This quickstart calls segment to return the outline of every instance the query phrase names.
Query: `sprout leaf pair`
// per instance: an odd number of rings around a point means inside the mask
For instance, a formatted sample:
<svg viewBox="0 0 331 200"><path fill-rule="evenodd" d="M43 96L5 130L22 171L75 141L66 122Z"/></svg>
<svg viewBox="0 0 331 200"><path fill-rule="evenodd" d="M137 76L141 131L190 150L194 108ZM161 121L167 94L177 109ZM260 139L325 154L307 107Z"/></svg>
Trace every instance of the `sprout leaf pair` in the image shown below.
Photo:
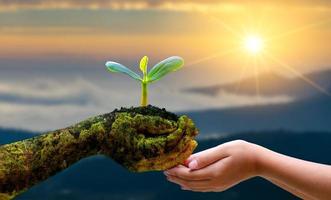
<svg viewBox="0 0 331 200"><path fill-rule="evenodd" d="M176 71L182 67L184 63L184 61L181 57L175 56L170 57L158 63L148 72L148 58L149 57L145 56L141 59L140 64L140 70L142 71L143 75L142 77L133 71L121 64L111 61L106 62L106 66L107 68L110 72L121 73L125 74L136 80L140 81L142 86L142 92L141 105L145 107L148 103L147 98L147 85L160 79L169 73L172 72Z"/></svg>

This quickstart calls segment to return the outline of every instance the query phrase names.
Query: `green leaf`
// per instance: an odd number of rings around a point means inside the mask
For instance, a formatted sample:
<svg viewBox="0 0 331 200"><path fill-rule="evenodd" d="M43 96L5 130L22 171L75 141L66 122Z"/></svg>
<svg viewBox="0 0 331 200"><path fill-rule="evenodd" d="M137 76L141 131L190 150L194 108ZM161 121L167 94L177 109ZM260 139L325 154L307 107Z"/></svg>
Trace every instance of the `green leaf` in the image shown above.
<svg viewBox="0 0 331 200"><path fill-rule="evenodd" d="M148 74L148 82L153 82L158 80L167 74L171 72L177 71L179 69L183 66L184 62L184 60L180 57L176 56L172 56L160 62L153 67Z"/></svg>
<svg viewBox="0 0 331 200"><path fill-rule="evenodd" d="M144 74L148 73L147 72L148 58L149 57L145 56L141 59L140 64L140 69L143 73Z"/></svg>
<svg viewBox="0 0 331 200"><path fill-rule="evenodd" d="M123 65L112 61L109 61L105 64L107 68L110 72L118 73L122 73L128 75L133 78L139 81L142 81L142 78L137 74Z"/></svg>

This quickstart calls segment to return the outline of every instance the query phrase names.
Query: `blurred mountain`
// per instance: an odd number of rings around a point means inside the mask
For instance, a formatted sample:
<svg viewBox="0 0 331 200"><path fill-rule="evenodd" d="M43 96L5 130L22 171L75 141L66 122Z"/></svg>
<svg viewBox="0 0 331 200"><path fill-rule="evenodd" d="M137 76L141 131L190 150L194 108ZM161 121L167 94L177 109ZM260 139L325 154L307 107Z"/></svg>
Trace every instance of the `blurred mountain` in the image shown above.
<svg viewBox="0 0 331 200"><path fill-rule="evenodd" d="M198 111L184 112L194 120L201 131L206 133L225 132L240 132L248 130L260 130L258 131L281 129L299 131L313 130L318 131L331 131L331 97L323 94L322 94L285 104L262 105L237 108L219 109L214 109Z"/></svg>
<svg viewBox="0 0 331 200"><path fill-rule="evenodd" d="M263 73L256 76L247 78L240 81L231 82L231 83L215 85L203 87L197 87L184 89L185 92L195 93L210 96L215 96L222 92L243 94L246 95L256 95L257 93L256 89L257 81L258 79L259 87L259 94L262 95L271 96L284 95L301 99L307 97L315 95L321 92L316 88L306 81L301 77L295 77L291 78L287 77L274 73ZM331 85L331 70L317 71L302 75L303 76L323 88L329 88Z"/></svg>
<svg viewBox="0 0 331 200"><path fill-rule="evenodd" d="M0 145L2 145L8 143L29 138L35 135L36 133L31 132L22 130L14 129L10 129L0 128Z"/></svg>
<svg viewBox="0 0 331 200"><path fill-rule="evenodd" d="M264 180L260 178L256 178L242 183L227 191L220 193L196 193L180 190L179 187L166 181L162 172L139 173L137 174L129 172L118 165L110 159L100 156L96 156L83 160L64 171L35 186L15 199L20 200L41 200L45 199L52 200L100 200L111 199L126 200L133 199L152 200L189 199L196 200L200 199L213 200L225 199L229 200L250 199L267 199L271 200L286 199L297 199L292 195ZM262 145L271 149L291 156L322 163L331 164L331 159L324 154L331 151L331 146L328 144L331 139L331 132L292 132L278 130L280 131L256 132L248 132L235 134L225 137L221 135L212 139L199 140L198 151L218 145L225 142L237 139L242 139ZM8 135L14 138L6 141L12 142L24 138L29 135L30 137L34 134L14 131L4 130Z"/></svg>

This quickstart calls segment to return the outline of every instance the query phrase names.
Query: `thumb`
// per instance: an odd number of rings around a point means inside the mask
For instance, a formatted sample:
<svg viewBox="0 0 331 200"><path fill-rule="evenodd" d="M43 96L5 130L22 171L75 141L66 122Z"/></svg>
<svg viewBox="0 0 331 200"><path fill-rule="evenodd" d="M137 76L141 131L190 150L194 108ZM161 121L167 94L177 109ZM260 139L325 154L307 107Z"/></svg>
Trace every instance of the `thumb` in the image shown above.
<svg viewBox="0 0 331 200"><path fill-rule="evenodd" d="M186 160L185 165L192 170L195 170L203 168L217 161L226 157L228 157L227 156L223 150L222 145L220 145L215 147L214 147L197 153L192 155Z"/></svg>

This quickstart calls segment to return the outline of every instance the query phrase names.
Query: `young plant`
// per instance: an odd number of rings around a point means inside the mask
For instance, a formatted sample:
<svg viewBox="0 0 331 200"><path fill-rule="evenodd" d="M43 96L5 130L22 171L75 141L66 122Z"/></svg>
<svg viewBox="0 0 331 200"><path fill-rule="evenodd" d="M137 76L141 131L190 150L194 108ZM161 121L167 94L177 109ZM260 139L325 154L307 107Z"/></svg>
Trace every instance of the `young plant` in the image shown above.
<svg viewBox="0 0 331 200"><path fill-rule="evenodd" d="M175 56L170 57L162 61L157 64L148 72L148 67L147 69L148 62L148 58L149 57L145 56L141 59L140 64L140 70L142 71L143 75L142 77L128 68L121 64L111 61L106 62L106 66L107 68L110 72L121 73L125 74L136 80L141 82L142 93L141 94L141 106L147 106L148 102L148 84L156 81L160 79L168 73L176 71L182 67L184 63L184 61L181 57Z"/></svg>

